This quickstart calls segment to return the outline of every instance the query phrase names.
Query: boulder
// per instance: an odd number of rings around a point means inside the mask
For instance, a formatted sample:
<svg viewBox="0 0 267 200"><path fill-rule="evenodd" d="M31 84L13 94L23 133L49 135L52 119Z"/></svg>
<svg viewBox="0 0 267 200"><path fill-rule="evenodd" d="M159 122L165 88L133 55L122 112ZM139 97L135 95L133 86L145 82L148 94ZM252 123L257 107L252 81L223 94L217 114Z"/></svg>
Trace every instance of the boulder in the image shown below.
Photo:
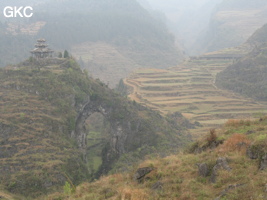
<svg viewBox="0 0 267 200"><path fill-rule="evenodd" d="M151 167L145 167L143 168L139 168L134 175L134 177L133 177L135 181L142 182L144 177L152 171L155 169Z"/></svg>
<svg viewBox="0 0 267 200"><path fill-rule="evenodd" d="M205 163L200 163L202 164L197 164L198 168L198 172L200 176L205 177L207 177L209 174L209 169L207 164Z"/></svg>
<svg viewBox="0 0 267 200"><path fill-rule="evenodd" d="M154 190L162 190L163 188L163 183L159 181L157 182L156 183L152 185L151 189Z"/></svg>
<svg viewBox="0 0 267 200"><path fill-rule="evenodd" d="M255 131L251 130L249 130L245 133L248 135L255 133Z"/></svg>
<svg viewBox="0 0 267 200"><path fill-rule="evenodd" d="M267 167L267 152L262 158L260 165L260 170L265 170Z"/></svg>
<svg viewBox="0 0 267 200"><path fill-rule="evenodd" d="M257 159L258 157L258 152L254 151L252 151L251 147L249 147L246 152L247 156L251 159Z"/></svg>
<svg viewBox="0 0 267 200"><path fill-rule="evenodd" d="M222 169L225 170L230 171L231 169L228 164L227 159L224 157L219 157L216 162L216 165L213 167L211 176L210 180L212 183L216 183L216 179L218 175L217 171Z"/></svg>
<svg viewBox="0 0 267 200"><path fill-rule="evenodd" d="M218 197L217 197L213 200L219 200L226 195L229 191L237 188L246 184L233 184L235 185L230 185L221 192Z"/></svg>

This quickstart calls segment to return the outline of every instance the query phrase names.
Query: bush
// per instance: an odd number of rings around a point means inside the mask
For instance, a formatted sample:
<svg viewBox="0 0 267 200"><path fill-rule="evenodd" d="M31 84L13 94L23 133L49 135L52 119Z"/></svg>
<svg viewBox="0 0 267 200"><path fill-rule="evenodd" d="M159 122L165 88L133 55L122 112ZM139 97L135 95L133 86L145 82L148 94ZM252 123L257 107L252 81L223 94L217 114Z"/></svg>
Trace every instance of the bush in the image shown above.
<svg viewBox="0 0 267 200"><path fill-rule="evenodd" d="M220 151L226 152L233 151L246 151L247 147L249 146L251 142L247 137L246 135L240 134L234 134L224 142L221 146Z"/></svg>
<svg viewBox="0 0 267 200"><path fill-rule="evenodd" d="M215 141L216 141L217 137L215 129L210 129L209 135L207 139L208 143L210 144Z"/></svg>

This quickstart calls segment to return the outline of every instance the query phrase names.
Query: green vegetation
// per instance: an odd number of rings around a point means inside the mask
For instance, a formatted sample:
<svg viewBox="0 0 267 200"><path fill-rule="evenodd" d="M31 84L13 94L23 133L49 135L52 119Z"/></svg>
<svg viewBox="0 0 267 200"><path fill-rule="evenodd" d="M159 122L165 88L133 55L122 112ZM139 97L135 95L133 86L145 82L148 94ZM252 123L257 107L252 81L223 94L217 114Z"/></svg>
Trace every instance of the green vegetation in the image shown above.
<svg viewBox="0 0 267 200"><path fill-rule="evenodd" d="M266 43L261 44L258 42L264 41L265 35L261 33L266 32L266 27L264 27L255 33L249 41L251 43L259 45L254 48L254 50L246 56L223 71L217 75L216 83L219 87L234 91L248 97L253 98L258 100L267 101L267 82L266 78L267 74L267 64L266 66L267 58L267 47Z"/></svg>
<svg viewBox="0 0 267 200"><path fill-rule="evenodd" d="M39 60L31 59L17 65L7 67L0 70L0 78L1 116L0 122L1 138L0 160L1 164L0 183L3 189L15 194L22 195L28 199L56 191L64 185L68 194L70 189L66 182L75 185L99 176L112 170L123 170L148 155L159 151L165 154L176 151L189 140L188 136L181 126L169 119L164 118L156 112L130 101L114 92L101 82L88 77L73 59L53 58ZM102 125L98 117L92 123L88 122L87 127L83 125L83 116L88 116L88 121L93 113L102 113ZM86 141L80 141L79 133L85 131L87 136ZM115 139L113 134L118 134Z"/></svg>
<svg viewBox="0 0 267 200"><path fill-rule="evenodd" d="M89 79L81 73L81 71L75 62L71 60L57 60L58 65L38 65L36 60L27 61L16 66L10 66L1 70L0 74L1 80L1 88L0 92L2 100L1 109L4 111L1 116L1 132L4 134L1 138L1 185L4 185L6 189L15 194L21 194L34 197L48 192L55 191L57 186L63 184L66 173L72 180L76 184L88 178L88 173L86 167L81 158L81 154L76 146L75 142L70 139L70 132L74 130L74 121L79 107L86 99L91 90L87 87ZM75 106L71 105L75 102Z"/></svg>
<svg viewBox="0 0 267 200"><path fill-rule="evenodd" d="M217 77L216 84L221 87L241 94L245 96L260 100L265 101L267 100L266 73L267 50L266 39L265 37L267 29L265 24L263 27L258 30L248 39L247 43L254 46L254 49L242 59L230 66L226 69L220 73L219 73Z"/></svg>
<svg viewBox="0 0 267 200"><path fill-rule="evenodd" d="M67 50L64 50L64 56L62 57L66 58L69 58L69 54Z"/></svg>
<svg viewBox="0 0 267 200"><path fill-rule="evenodd" d="M259 170L259 166L262 156L252 159L247 156L247 150L252 148L257 153L267 153L266 145L267 143L266 135L267 123L267 118L263 117L260 121L240 120L230 120L220 129L211 131L208 135L202 138L188 148L193 152L198 148L203 150L197 154L185 152L163 158L158 157L148 159L137 166L132 167L131 173L120 173L103 177L101 179L91 183L84 183L78 186L76 192L69 196L62 194L53 194L46 198L46 200L67 199L79 200L84 199L131 199L135 200L174 199L180 200L193 199L214 199L219 196L231 185L230 189L221 196L221 199L233 200L238 199L254 199L261 200L265 199L266 193L265 189L266 185L266 181L267 169ZM216 160L220 157L225 157L230 168L229 171L221 169L217 170L217 176L215 184L211 182L212 170L216 163ZM142 183L133 179L136 170L142 167L154 167L153 171L146 175ZM205 163L209 172L205 177L199 174L197 164ZM257 139L262 137L261 142L262 146L260 146ZM220 141L216 148L212 144Z"/></svg>

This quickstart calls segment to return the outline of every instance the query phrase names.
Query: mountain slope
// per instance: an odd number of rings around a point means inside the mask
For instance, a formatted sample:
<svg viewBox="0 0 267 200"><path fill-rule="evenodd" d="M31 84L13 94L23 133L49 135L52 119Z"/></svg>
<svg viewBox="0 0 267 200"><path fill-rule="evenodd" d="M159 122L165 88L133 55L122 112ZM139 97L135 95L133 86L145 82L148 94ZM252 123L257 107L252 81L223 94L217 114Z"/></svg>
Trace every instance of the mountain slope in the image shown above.
<svg viewBox="0 0 267 200"><path fill-rule="evenodd" d="M223 48L232 47L240 45L246 41L257 29L264 25L267 21L267 5L265 1L259 0L253 1L255 0L224 0L217 8L211 17L209 27L207 31L203 33L203 36L200 36L195 46L197 54L207 52L218 50Z"/></svg>
<svg viewBox="0 0 267 200"><path fill-rule="evenodd" d="M5 40L9 41L16 38L25 37L25 41L31 40L24 47L32 44L35 38L46 38L51 45L51 49L72 49L71 52L76 58L82 60L86 68L94 74L105 74L106 78L98 77L103 81L113 87L132 70L140 66L147 67L151 67L164 68L176 65L182 58L182 54L175 44L175 39L168 31L165 24L153 17L135 1L115 0L108 1L82 0L77 1L74 6L73 1L67 0L61 1L42 1L35 6L34 16L27 21L7 21L4 27L4 33L2 36ZM17 60L27 56L26 52L22 51L20 43L9 45L5 45L1 46L2 50L3 64L15 62L8 57L5 60L5 50L13 49ZM92 42L94 46L102 43L115 49L123 57L109 57L109 48L103 50L100 56L94 57L90 52L92 48ZM98 69L109 61L113 62L115 60L119 60L111 66L104 66L111 68L117 64L117 69L110 71ZM23 30L30 29L34 24L37 32L30 35ZM76 50L83 47L83 53ZM35 24L43 24L40 27ZM118 70L122 72L116 74ZM112 77L108 76L112 73Z"/></svg>
<svg viewBox="0 0 267 200"><path fill-rule="evenodd" d="M126 168L133 163L141 159L146 155L159 151L165 154L178 148L186 142L188 137L182 127L176 124L173 120L164 118L157 113L135 103L129 101L115 93L101 82L88 78L87 74L81 70L75 61L71 59L50 59L38 61L31 59L18 65L6 67L0 70L0 96L1 100L0 139L0 161L1 165L0 172L0 186L12 193L25 195L27 199L57 190L66 181L70 181L74 184L97 177L114 169ZM106 135L89 132L86 126L86 120L96 112L102 115L109 126L109 130ZM93 170L91 166L95 160L101 160L98 167ZM95 146L101 153L96 152Z"/></svg>
<svg viewBox="0 0 267 200"><path fill-rule="evenodd" d="M267 74L267 64L266 66L267 58L267 46L265 37L267 33L266 24L262 28L255 32L252 36L247 43L255 47L253 51L237 62L227 68L223 71L217 75L216 81L216 85L223 88L239 93L245 96L260 100L267 101L267 82L266 78Z"/></svg>
<svg viewBox="0 0 267 200"><path fill-rule="evenodd" d="M84 183L79 186L73 194L67 192L64 194L55 194L48 197L47 200L66 199L80 200L85 199L121 199L142 200L165 199L177 200L220 199L234 200L239 199L253 199L262 200L266 199L266 183L267 167L266 163L267 159L266 155L267 151L266 146L267 139L266 135L267 121L267 117L262 117L260 121L238 120L229 120L222 129L210 132L209 134L190 146L184 153L163 158L153 158L141 163L138 167L134 167L131 173L117 174L103 177L99 180L92 183Z"/></svg>

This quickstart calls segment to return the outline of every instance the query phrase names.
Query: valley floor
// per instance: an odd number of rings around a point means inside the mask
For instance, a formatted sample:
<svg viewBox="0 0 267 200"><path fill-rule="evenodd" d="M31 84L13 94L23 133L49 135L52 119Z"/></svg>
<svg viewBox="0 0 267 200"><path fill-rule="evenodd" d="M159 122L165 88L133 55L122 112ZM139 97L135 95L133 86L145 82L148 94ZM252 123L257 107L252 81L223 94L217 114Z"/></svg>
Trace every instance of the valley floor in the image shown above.
<svg viewBox="0 0 267 200"><path fill-rule="evenodd" d="M202 126L191 131L193 135L198 136L202 135L202 133L206 133L208 129L219 126L224 123L229 119L251 119L267 113L267 106L262 102L260 102L240 96L229 91L223 90L216 87L215 82L216 74L235 61L228 59L208 59L198 58L186 61L182 65L165 70L159 69L139 69L132 74L128 78L124 80L124 83L131 88L131 92L128 97L133 100L154 109L159 111L164 114L177 112L181 112L184 116L193 122L196 121L200 122Z"/></svg>

